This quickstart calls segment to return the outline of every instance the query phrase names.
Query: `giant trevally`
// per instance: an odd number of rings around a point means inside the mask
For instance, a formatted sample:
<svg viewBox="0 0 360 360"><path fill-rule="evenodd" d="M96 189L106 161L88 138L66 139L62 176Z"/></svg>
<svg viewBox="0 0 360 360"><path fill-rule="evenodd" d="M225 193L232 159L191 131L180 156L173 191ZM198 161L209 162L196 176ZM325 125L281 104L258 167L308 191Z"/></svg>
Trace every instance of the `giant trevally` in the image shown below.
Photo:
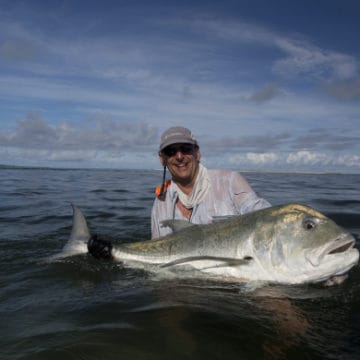
<svg viewBox="0 0 360 360"><path fill-rule="evenodd" d="M243 215L214 220L212 224L196 225L186 221L168 220L162 225L172 227L173 233L157 239L121 244L115 247L108 241L99 239L90 235L85 218L79 208L73 205L73 226L70 238L63 251L63 256L89 252L95 256L121 261L125 266L146 269L153 272L174 271L179 274L193 271L192 276L205 276L211 278L230 279L234 281L262 281L285 284L315 283L338 277L347 273L359 261L359 252L355 247L355 238L348 232L326 216L310 207L299 204L288 204L267 208Z"/></svg>

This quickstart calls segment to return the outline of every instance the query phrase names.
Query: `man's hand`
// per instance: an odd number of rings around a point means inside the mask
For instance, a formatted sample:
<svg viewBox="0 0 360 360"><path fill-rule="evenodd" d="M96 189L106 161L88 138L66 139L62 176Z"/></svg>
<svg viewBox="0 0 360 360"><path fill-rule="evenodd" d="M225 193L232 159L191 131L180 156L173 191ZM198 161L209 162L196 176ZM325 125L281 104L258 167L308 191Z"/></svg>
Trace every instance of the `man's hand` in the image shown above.
<svg viewBox="0 0 360 360"><path fill-rule="evenodd" d="M112 252L112 244L110 241L99 239L97 235L95 233L89 240L87 244L89 253L93 256L98 259L108 260L112 260L113 259Z"/></svg>

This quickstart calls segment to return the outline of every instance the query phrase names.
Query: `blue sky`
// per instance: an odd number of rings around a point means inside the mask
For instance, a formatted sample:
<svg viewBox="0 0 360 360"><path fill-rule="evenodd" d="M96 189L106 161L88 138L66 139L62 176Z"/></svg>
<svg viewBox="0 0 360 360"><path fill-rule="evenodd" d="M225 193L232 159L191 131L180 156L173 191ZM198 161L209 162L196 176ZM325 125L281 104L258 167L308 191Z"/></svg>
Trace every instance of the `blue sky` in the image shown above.
<svg viewBox="0 0 360 360"><path fill-rule="evenodd" d="M0 8L0 164L64 167L139 168L159 168L157 153L160 134L170 126L182 125L191 128L200 143L203 164L212 168L231 168L243 170L331 171L360 174L360 48L358 39L360 32L360 2L347 0L287 1L256 0L242 1L120 1L34 1L1 0Z"/></svg>

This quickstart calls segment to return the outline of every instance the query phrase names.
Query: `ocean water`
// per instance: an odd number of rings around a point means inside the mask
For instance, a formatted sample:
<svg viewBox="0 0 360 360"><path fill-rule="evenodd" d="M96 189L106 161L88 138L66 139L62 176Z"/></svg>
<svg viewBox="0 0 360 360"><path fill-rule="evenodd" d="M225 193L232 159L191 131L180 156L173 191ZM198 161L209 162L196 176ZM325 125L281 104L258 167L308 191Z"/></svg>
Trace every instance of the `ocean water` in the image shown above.
<svg viewBox="0 0 360 360"><path fill-rule="evenodd" d="M360 350L360 274L358 265L352 269L347 280L338 286L326 287L321 285L285 286L267 286L252 291L242 284L216 283L204 280L157 279L141 271L122 268L121 264L98 261L85 254L51 262L48 258L60 252L70 233L72 222L71 202L78 205L86 216L91 230L117 243L150 239L150 215L154 187L161 182L161 171L110 170L0 169L0 359L276 359L358 359ZM360 175L318 174L244 173L244 175L258 193L274 205L292 202L300 202L313 206L354 234L359 249L360 231Z"/></svg>

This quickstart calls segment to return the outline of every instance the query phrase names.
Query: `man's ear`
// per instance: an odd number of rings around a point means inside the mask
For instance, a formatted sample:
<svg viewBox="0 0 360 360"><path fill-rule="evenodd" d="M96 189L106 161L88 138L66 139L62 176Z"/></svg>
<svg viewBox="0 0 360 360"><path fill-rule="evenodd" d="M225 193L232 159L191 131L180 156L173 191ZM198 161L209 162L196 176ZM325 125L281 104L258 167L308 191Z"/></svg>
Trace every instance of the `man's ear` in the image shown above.
<svg viewBox="0 0 360 360"><path fill-rule="evenodd" d="M195 152L195 156L194 156L197 161L200 161L201 158L201 154L200 149L196 149Z"/></svg>
<svg viewBox="0 0 360 360"><path fill-rule="evenodd" d="M163 167L164 166L166 165L166 161L165 157L160 153L162 152L159 152L159 160Z"/></svg>

